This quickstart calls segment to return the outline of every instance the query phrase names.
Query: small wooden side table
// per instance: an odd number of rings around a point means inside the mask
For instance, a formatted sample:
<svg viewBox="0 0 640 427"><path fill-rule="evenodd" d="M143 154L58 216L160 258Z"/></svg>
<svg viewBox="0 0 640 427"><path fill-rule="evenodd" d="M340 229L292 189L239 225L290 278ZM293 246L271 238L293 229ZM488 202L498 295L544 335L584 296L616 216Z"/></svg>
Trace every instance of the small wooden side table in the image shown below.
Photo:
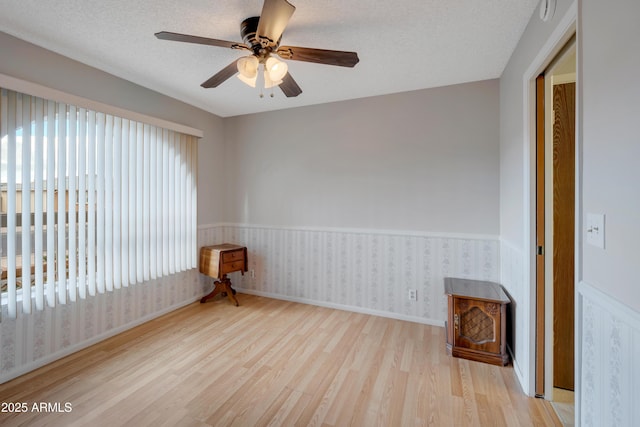
<svg viewBox="0 0 640 427"><path fill-rule="evenodd" d="M499 284L491 282L453 278L445 278L445 293L448 299L448 320L446 326L446 345L447 353L457 357L503 366L509 364L509 357L506 350L506 308L510 301L507 295Z"/></svg>
<svg viewBox="0 0 640 427"><path fill-rule="evenodd" d="M247 248L242 246L226 243L222 244L202 247L200 251L199 272L216 279L219 279L214 282L214 288L212 292L202 298L199 302L204 303L209 299L220 293L226 293L229 300L237 306L239 305L238 301L235 296L236 291L231 288L231 281L226 275L239 270L243 275L247 270L248 263L247 256Z"/></svg>

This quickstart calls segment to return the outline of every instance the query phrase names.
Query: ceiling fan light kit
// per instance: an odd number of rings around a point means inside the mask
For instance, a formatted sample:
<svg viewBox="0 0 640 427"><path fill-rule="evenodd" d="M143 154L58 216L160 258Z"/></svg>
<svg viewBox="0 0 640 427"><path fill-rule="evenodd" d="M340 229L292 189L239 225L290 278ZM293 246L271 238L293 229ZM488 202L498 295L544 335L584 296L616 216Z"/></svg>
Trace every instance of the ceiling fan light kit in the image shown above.
<svg viewBox="0 0 640 427"><path fill-rule="evenodd" d="M264 88L267 89L277 86L278 86L283 82L280 78L280 80L275 80L271 78L267 70L265 70L264 73L264 82L265 80Z"/></svg>
<svg viewBox="0 0 640 427"><path fill-rule="evenodd" d="M278 85L286 97L294 97L303 92L288 71L288 65L274 56L275 55L287 60L293 60L345 67L353 67L360 61L356 52L351 52L289 46L280 46L281 36L296 8L286 0L265 0L260 17L251 17L244 20L240 25L241 35L244 43L240 43L164 31L154 34L158 39L209 45L234 49L251 51L253 54L237 59L200 85L205 88L215 88L238 72L239 80L252 87L256 87L260 64L264 70L264 88L270 88Z"/></svg>
<svg viewBox="0 0 640 427"><path fill-rule="evenodd" d="M237 62L238 78L246 84L254 88L256 87L256 83L259 64L259 62L257 58L253 56L241 57Z"/></svg>
<svg viewBox="0 0 640 427"><path fill-rule="evenodd" d="M257 78L257 74L253 77L246 77L246 76L242 74L238 74L237 76L239 80L251 87L254 88L256 87Z"/></svg>
<svg viewBox="0 0 640 427"><path fill-rule="evenodd" d="M265 71L269 76L271 80L276 81L281 81L284 76L288 71L288 67L286 63L277 59L273 57L269 57L265 62Z"/></svg>

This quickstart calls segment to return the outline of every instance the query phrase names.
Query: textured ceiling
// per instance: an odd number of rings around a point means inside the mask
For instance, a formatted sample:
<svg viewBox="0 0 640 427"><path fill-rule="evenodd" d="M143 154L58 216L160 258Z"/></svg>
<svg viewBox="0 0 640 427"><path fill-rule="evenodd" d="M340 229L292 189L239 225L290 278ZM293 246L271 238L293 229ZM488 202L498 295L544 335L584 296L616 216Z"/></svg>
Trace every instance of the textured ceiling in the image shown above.
<svg viewBox="0 0 640 427"><path fill-rule="evenodd" d="M359 52L360 62L353 69L292 61L288 61L289 70L304 92L296 98L286 98L277 87L273 97L259 98L259 90L250 88L233 77L217 88L203 89L200 84L244 53L240 51L217 47L158 40L153 34L161 30L241 42L239 27L244 18L260 15L263 0L56 0L0 0L0 30L17 37L224 117L428 88L499 77L539 0L289 0L297 8L282 37L282 45L288 45Z"/></svg>

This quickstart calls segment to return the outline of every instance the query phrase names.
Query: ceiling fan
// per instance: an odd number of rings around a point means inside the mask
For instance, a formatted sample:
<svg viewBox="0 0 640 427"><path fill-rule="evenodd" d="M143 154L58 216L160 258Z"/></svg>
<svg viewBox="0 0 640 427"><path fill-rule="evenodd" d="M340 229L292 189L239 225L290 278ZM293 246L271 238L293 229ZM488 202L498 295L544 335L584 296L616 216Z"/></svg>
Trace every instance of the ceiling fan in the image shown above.
<svg viewBox="0 0 640 427"><path fill-rule="evenodd" d="M241 35L244 43L240 43L164 31L154 34L158 39L201 44L250 51L250 55L237 59L200 85L205 88L211 88L216 87L237 73L240 80L255 88L261 65L263 69L264 83L265 89L278 85L287 97L295 97L302 93L301 89L288 72L288 68L286 63L277 59L275 55L288 60L293 60L346 67L354 67L359 61L357 52L350 52L290 46L280 46L280 41L282 34L296 8L286 0L265 0L262 11L260 16L247 18L241 24Z"/></svg>

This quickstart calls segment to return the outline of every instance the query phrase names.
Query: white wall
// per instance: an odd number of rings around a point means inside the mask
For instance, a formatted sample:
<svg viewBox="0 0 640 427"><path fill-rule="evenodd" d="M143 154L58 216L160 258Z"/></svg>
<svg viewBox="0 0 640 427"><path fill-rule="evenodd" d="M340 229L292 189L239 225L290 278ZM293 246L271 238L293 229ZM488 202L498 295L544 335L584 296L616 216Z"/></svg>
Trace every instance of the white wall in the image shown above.
<svg viewBox="0 0 640 427"><path fill-rule="evenodd" d="M586 244L586 231L582 230L582 259L580 270L578 318L579 353L578 376L581 388L578 414L583 425L640 425L640 357L640 289L639 282L640 250L637 243L640 239L640 135L637 122L640 115L640 84L636 77L640 72L640 28L637 23L640 12L640 3L634 0L620 0L613 4L590 0L581 0L578 63L580 118L582 160L581 218L585 220L587 213L605 214L605 249Z"/></svg>
<svg viewBox="0 0 640 427"><path fill-rule="evenodd" d="M228 209L226 216L228 221L253 224L405 230L496 235L499 229L498 104L498 82L493 80L439 88L225 119L227 157Z"/></svg>
<svg viewBox="0 0 640 427"><path fill-rule="evenodd" d="M582 279L640 312L640 282L639 278L640 256L640 182L640 134L638 124L640 113L640 83L637 78L640 71L640 27L637 22L640 12L640 2L629 0L616 2L616 7L608 7L600 1L584 0L582 6L582 48L581 67L582 111L583 221L587 213L605 214L605 250L585 243L583 247Z"/></svg>

